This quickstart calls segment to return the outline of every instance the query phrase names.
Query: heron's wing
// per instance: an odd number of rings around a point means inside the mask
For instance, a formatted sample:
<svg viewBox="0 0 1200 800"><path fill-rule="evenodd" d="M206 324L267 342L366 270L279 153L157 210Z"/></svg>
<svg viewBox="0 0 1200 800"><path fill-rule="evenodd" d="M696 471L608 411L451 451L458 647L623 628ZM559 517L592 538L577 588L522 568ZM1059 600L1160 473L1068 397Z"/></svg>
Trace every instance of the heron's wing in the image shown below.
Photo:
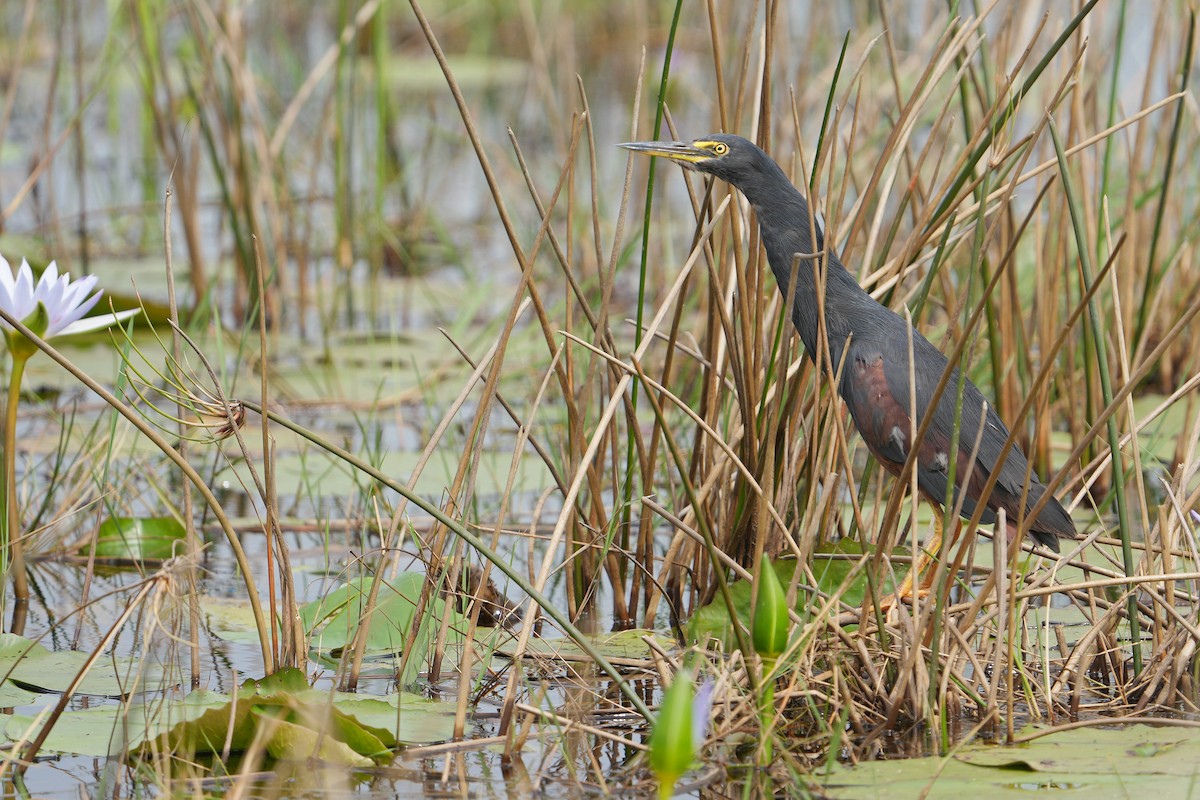
<svg viewBox="0 0 1200 800"><path fill-rule="evenodd" d="M865 443L887 469L896 475L908 457L913 432L924 409L919 403L916 407L918 420L912 418L907 373L907 347L898 355L886 346L873 347L851 342L842 384L842 395ZM932 425L920 443L916 464L917 482L924 494L940 503L954 502L949 493L949 435ZM972 486L986 477L986 473L968 469L966 462L969 455L960 442L956 484L961 486L965 475L970 473ZM963 513L972 514L976 504L973 495L969 492L963 504ZM921 397L922 379L917 377L917 397ZM990 511L984 521L991 521Z"/></svg>

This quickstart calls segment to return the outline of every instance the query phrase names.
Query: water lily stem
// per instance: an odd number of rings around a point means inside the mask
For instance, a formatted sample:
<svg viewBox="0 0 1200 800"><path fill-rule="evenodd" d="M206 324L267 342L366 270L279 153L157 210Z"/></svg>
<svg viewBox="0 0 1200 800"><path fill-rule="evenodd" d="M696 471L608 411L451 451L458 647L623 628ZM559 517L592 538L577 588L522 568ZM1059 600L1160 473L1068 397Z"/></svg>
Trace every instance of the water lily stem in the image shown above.
<svg viewBox="0 0 1200 800"><path fill-rule="evenodd" d="M773 727L775 712L775 672L776 658L762 657L763 676L760 688L760 696L761 700L759 711L761 731L760 766L769 766L773 758Z"/></svg>
<svg viewBox="0 0 1200 800"><path fill-rule="evenodd" d="M19 604L28 602L29 592L27 576L25 570L16 487L16 425L21 381L29 356L22 353L14 353L9 383L5 417L4 440L4 535L0 544L0 575L12 571L15 600Z"/></svg>

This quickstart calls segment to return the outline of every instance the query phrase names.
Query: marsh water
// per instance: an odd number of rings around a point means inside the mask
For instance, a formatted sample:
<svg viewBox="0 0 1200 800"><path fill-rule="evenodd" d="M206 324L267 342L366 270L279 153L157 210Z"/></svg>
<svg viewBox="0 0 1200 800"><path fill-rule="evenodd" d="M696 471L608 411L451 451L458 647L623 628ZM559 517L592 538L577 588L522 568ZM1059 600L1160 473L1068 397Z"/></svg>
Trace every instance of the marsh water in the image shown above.
<svg viewBox="0 0 1200 800"><path fill-rule="evenodd" d="M520 292L520 271L457 111L414 23L390 12L394 51L385 64L360 56L342 65L301 109L275 166L297 203L284 237L291 247L275 275L288 290L267 334L268 406L404 481L472 371L460 349L476 362L489 351ZM8 206L40 159L48 158L33 193L3 220L0 253L57 258L61 268L97 275L106 291L126 304L140 298L155 310L154 331L139 325L130 343L104 335L63 346L68 357L176 435L171 417L149 410L130 364L154 383L168 358L163 214L170 172L145 98L156 97L176 122L196 112L113 55L144 47L109 4L82 1L63 32L41 16L29 42L41 45L22 65L0 149L0 205ZM497 655L474 680L464 742L434 738L399 750L391 764L353 770L281 763L247 782L237 761L207 763L186 778L123 759L46 754L4 796L70 797L163 795L297 797L650 795L653 789L638 751L618 740L644 743L645 729L634 715L612 711L612 686L589 669L556 663L516 666ZM619 4L612 15L549 3L438 5L435 22L455 52L451 63L528 246L539 226L506 132L510 127L543 194L554 187L583 81L597 172L572 174L576 196L596 194L604 243L611 247L627 158L611 144L634 138L629 111L643 53L651 75L664 54L667 19L647 18L638 4ZM152 448L49 358L37 356L25 375L17 454L20 505L38 522L31 540L33 592L26 633L54 651L97 649L136 588L163 565L89 564L87 545L101 518L178 514L184 485ZM380 487L303 439L273 426L274 483L301 604L367 573L399 495ZM196 160L174 179L190 181L199 205L171 216L174 278L184 310L198 306L190 278L202 260L213 283L208 314L190 331L230 397L260 401L257 327L245 327L247 294L237 268L226 177L196 156L215 145L185 118L178 161ZM492 408L464 516L489 533L503 506L502 554L521 565L540 563L545 533L562 509L549 472L526 444L513 468L520 426L499 406ZM231 694L247 678L263 677L261 650L245 614L246 591L229 546L206 515L199 591L204 617L199 676L202 689ZM294 3L258 3L233 16L249 29L275 31L256 40L247 63L281 94L262 101L282 109L334 43L347 18ZM230 442L197 437L188 454L230 515L261 587L268 584L263 506L242 454ZM526 412L549 367L548 349L527 308L514 327L497 390ZM542 721L526 730L518 758L506 758L498 732L504 680L521 668L529 702L617 734L616 741ZM833 64L842 33L868 23L851 5L800 2L788 8L785 41L804 42ZM696 50L680 46L670 91L672 121L684 138L713 128L718 99L698 87L706 68ZM695 225L685 186L673 178L659 183L654 213L665 256L649 266L652 285L667 285ZM612 288L613 332L623 352L632 349L639 277L631 252L641 233L641 220L627 219ZM471 395L416 483L417 494L441 504L470 443ZM460 688L453 670L397 688L390 661L365 671L358 693L383 697L407 688L439 705L442 722L453 717ZM179 663L181 649L146 609L105 652ZM1171 77L1162 63L1147 77L1137 64L1154 42L1149 17L1129 17L1120 97L1133 107L1143 86ZM756 786L753 771L715 762L691 772L680 793L724 797ZM819 108L829 75L807 68L810 51L782 54L780 70L800 106ZM939 752L929 725L914 724L878 739L873 753L886 762ZM583 240L585 213L571 211L566 248L588 271L590 292L608 255ZM1181 407L1143 434L1144 450L1166 464L1187 423ZM916 4L888 22L897 39L915 49L938 9ZM580 626L598 634L613 629L610 588L600 580ZM192 63L179 43L182 13L161 20L170 76ZM314 688L337 686L337 667L315 655L304 670ZM535 407L540 431L561 434L566 412L553 401ZM1015 778L1014 793L1057 789L1063 798L1088 785ZM1056 624L1070 644L1085 626L1055 595ZM252 414L241 434L255 463L264 459L260 421ZM388 118L364 85L380 69L388 76ZM950 739L978 734L972 713L949 720ZM45 694L13 710L31 716L54 707L60 695ZM558 571L547 587L553 602L568 606L566 578ZM423 572L410 539L393 569ZM801 139L816 141L820 119L806 114L795 125ZM21 21L12 3L2 11L12 52ZM79 694L71 710L117 704L113 697ZM993 36L1037 22L1030 16L990 23ZM184 359L197 387L212 386L204 367L191 355ZM412 510L410 537L429 532L433 520ZM520 604L527 598L497 573L498 590ZM396 172L381 182L377 161L386 149ZM333 116L347 129L351 147L325 126ZM652 705L660 698L656 680L638 687ZM198 241L185 241L184 213L197 223ZM93 82L103 87L68 124ZM182 670L164 694L190 689ZM823 761L829 771L853 749L845 747ZM546 300L560 318L568 291ZM815 37L811 18L839 35ZM77 71L64 71L66 52L77 52ZM1114 23L1103 17L1093 35L1103 38ZM671 640L666 613L653 626ZM1015 724L1037 721L1022 711Z"/></svg>

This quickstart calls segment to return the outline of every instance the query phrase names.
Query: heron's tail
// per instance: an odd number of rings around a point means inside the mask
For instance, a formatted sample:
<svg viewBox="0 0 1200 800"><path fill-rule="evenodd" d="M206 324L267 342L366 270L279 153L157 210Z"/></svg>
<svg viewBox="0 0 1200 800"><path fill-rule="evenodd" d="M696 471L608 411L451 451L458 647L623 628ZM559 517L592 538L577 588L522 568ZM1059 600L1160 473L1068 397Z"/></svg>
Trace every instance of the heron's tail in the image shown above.
<svg viewBox="0 0 1200 800"><path fill-rule="evenodd" d="M1030 534L1037 542L1046 546L1055 552L1060 552L1058 539L1074 539L1077 535L1076 527L1071 517L1056 498L1051 496L1030 527ZM1027 507L1031 509L1041 499L1046 487L1034 482L1030 487Z"/></svg>

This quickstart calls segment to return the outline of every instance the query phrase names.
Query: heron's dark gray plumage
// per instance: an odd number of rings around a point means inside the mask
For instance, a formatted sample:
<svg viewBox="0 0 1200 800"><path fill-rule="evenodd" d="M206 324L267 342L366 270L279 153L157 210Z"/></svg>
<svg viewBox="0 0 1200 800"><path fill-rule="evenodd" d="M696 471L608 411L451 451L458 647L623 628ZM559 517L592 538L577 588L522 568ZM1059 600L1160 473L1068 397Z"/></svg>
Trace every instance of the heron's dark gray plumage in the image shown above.
<svg viewBox="0 0 1200 800"><path fill-rule="evenodd" d="M866 444L888 470L898 474L908 456L911 433L933 401L934 392L948 362L944 355L898 314L878 303L860 286L832 249L826 250L822 228L812 218L807 200L773 159L751 141L736 135L716 134L689 143L643 142L621 145L629 149L670 159L733 184L747 199L756 213L767 260L786 299L793 274L797 280L791 317L810 358L823 364L817 353L819 326L816 266L826 266L824 317L832 366L843 365L839 391ZM963 396L955 483L960 490L966 484L961 514L971 516L990 474L999 473L981 520L992 524L1001 508L1011 522L1016 519L1028 474L1025 511L1029 512L1046 491L1018 446L1012 446L1002 464L999 458L1009 431L976 386L967 379ZM935 502L952 505L957 499L948 489L949 447L951 442L958 371L956 367L942 396L938 399L933 420L920 446L915 467L921 492ZM1029 527L1033 539L1057 552L1059 538L1075 538L1075 525L1061 504L1051 496ZM910 369L916 392L915 405L910 394ZM979 444L974 463L968 465L977 437Z"/></svg>

